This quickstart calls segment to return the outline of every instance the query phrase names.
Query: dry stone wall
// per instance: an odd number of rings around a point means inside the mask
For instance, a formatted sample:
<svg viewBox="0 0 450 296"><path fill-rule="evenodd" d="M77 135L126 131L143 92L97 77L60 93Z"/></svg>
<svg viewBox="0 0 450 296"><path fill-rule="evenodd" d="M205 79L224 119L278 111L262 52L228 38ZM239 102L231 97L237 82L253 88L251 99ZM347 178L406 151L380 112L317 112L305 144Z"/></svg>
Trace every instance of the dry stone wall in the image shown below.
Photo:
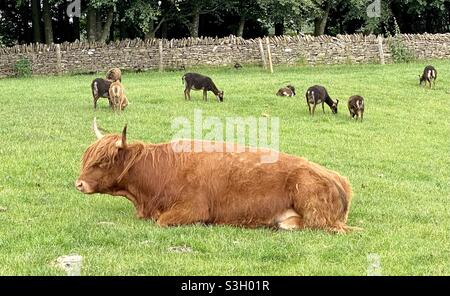
<svg viewBox="0 0 450 296"><path fill-rule="evenodd" d="M40 75L48 75L60 73L70 73L103 72L112 67L117 67L127 70L144 70L159 69L161 60L163 68L179 69L183 67L198 66L230 66L237 62L244 64L262 64L260 42L262 43L267 59L266 39L244 39L232 36L225 38L189 38L174 40L166 40L154 39L144 41L139 39L114 42L108 44L79 42L47 45L40 44L20 45L8 48L0 47L0 77L14 76L14 65L20 58L26 58L30 61L33 74ZM278 65L364 63L380 63L380 44L382 45L384 61L391 62L389 46L391 39L374 36L354 35L322 36L316 37L298 36L269 37L273 63ZM401 39L418 59L435 58L441 59L450 58L450 34L424 34L420 35L401 35ZM159 46L162 45L162 57ZM57 57L60 52L60 64Z"/></svg>

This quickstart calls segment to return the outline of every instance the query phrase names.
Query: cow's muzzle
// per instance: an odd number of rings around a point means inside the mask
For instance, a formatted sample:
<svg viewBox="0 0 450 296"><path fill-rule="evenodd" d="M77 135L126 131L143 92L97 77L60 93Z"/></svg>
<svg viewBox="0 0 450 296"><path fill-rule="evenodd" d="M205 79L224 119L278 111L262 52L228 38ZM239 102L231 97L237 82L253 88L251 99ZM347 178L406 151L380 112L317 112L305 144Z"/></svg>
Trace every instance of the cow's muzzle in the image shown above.
<svg viewBox="0 0 450 296"><path fill-rule="evenodd" d="M78 179L78 180L75 181L75 186L77 190L83 193L90 193L89 187L86 182Z"/></svg>

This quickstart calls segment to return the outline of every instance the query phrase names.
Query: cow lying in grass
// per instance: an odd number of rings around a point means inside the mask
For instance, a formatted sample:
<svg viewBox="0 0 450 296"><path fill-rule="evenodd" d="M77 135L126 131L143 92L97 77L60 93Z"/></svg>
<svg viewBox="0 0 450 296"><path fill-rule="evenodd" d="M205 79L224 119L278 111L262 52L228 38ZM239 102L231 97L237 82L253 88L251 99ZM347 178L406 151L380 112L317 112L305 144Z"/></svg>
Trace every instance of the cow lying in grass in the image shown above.
<svg viewBox="0 0 450 296"><path fill-rule="evenodd" d="M334 232L344 232L353 229L346 225L352 197L350 185L346 178L333 171L299 157L279 153L278 161L270 163L261 162L261 156L264 152L259 149L255 152L179 152L174 147L211 143L186 140L161 144L127 143L126 125L121 134L102 135L94 118L94 131L98 140L90 145L83 155L81 173L74 186L81 192L87 194L100 193L126 197L134 204L138 217L155 220L160 226L186 225L195 223L212 224L222 224L249 227L276 227L282 229L322 229Z"/></svg>

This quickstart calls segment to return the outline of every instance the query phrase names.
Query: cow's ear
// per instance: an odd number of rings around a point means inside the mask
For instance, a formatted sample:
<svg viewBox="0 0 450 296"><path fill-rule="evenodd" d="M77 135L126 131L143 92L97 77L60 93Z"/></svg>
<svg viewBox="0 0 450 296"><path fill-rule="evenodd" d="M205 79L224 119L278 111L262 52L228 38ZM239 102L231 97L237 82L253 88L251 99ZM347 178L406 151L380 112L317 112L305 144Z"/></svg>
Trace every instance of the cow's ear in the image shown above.
<svg viewBox="0 0 450 296"><path fill-rule="evenodd" d="M120 139L116 142L116 146L119 148L123 148L122 149L126 148L127 145L126 140L127 124L126 124L122 132L122 134L121 139Z"/></svg>

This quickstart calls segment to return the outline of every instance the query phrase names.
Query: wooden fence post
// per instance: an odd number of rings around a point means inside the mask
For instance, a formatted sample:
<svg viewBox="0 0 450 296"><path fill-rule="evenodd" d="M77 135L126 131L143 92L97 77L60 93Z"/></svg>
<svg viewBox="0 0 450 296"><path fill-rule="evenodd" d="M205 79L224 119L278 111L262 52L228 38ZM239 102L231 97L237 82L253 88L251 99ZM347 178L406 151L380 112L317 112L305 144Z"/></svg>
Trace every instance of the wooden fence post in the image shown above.
<svg viewBox="0 0 450 296"><path fill-rule="evenodd" d="M264 50L261 38L259 38L259 45L261 57L263 64L263 68L266 69L267 69L266 59L265 57Z"/></svg>
<svg viewBox="0 0 450 296"><path fill-rule="evenodd" d="M272 54L271 56L271 53L269 37L266 37L267 51L268 55L269 67L271 73L273 73Z"/></svg>
<svg viewBox="0 0 450 296"><path fill-rule="evenodd" d="M57 74L60 75L62 74L62 60L61 53L60 44L56 44L56 54L57 70Z"/></svg>
<svg viewBox="0 0 450 296"><path fill-rule="evenodd" d="M159 71L162 72L164 71L163 60L163 43L161 38L159 41L159 58L160 56L159 63Z"/></svg>
<svg viewBox="0 0 450 296"><path fill-rule="evenodd" d="M379 52L380 64L384 65L385 63L384 57L383 44L383 39L381 35L379 35L378 38L378 46Z"/></svg>

